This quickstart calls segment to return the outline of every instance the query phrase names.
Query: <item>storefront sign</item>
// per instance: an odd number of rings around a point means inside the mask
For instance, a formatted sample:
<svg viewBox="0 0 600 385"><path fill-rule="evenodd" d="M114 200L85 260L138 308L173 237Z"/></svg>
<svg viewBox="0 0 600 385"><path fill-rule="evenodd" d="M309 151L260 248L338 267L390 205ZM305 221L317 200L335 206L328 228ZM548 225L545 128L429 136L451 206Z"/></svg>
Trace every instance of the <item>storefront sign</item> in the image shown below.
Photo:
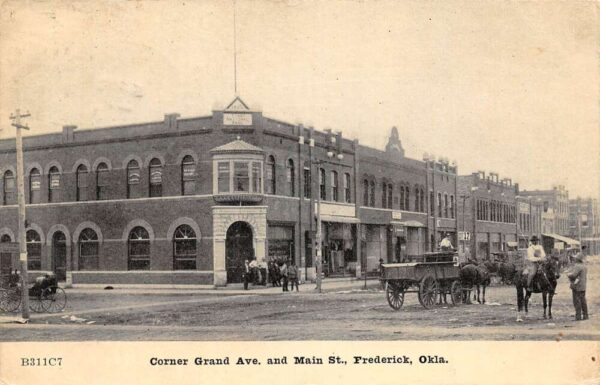
<svg viewBox="0 0 600 385"><path fill-rule="evenodd" d="M458 234L458 239L461 241L468 241L471 239L471 235L470 232L459 231Z"/></svg>
<svg viewBox="0 0 600 385"><path fill-rule="evenodd" d="M321 215L337 216L348 217L355 217L355 206L351 204L337 204L321 203L320 211ZM317 203L315 203L315 214L318 210Z"/></svg>
<svg viewBox="0 0 600 385"><path fill-rule="evenodd" d="M223 124L226 125L244 126L248 126L252 125L252 115L248 113L223 113Z"/></svg>
<svg viewBox="0 0 600 385"><path fill-rule="evenodd" d="M402 218L402 213L399 211L392 211L392 219L395 220L401 220Z"/></svg>

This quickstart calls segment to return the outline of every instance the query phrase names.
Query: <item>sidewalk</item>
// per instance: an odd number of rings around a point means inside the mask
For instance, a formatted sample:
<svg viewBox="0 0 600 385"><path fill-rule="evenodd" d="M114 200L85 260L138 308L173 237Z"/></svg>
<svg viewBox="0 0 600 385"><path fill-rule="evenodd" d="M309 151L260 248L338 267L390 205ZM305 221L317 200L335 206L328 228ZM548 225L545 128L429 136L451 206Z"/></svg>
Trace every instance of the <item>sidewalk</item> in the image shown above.
<svg viewBox="0 0 600 385"><path fill-rule="evenodd" d="M163 287L117 286L112 289L108 290L96 287L78 287L65 289L67 294L74 293L133 294L191 294L214 295L272 295L284 293L281 287L263 286L257 286L249 285L248 290L243 290L243 284L230 284L224 287L192 287L188 288L183 285L175 288L167 286ZM322 282L322 292L328 292L352 290L361 290L365 288L370 289L379 287L379 280L375 278L368 278L365 284L365 279L358 279L353 278L325 278ZM309 281L299 285L299 291L302 293L316 293L316 283Z"/></svg>

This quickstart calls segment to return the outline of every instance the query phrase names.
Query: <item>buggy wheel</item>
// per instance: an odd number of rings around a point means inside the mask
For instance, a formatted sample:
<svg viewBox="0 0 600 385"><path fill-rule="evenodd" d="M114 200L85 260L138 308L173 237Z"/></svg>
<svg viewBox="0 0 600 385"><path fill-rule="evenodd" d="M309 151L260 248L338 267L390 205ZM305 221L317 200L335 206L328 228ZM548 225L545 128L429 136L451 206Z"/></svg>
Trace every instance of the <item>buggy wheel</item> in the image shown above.
<svg viewBox="0 0 600 385"><path fill-rule="evenodd" d="M452 282L452 284L450 290L451 300L453 305L456 306L461 305L462 301L463 290L459 280Z"/></svg>
<svg viewBox="0 0 600 385"><path fill-rule="evenodd" d="M42 301L41 295L37 296L30 296L29 299L29 307L33 312L40 313L44 312L44 309Z"/></svg>
<svg viewBox="0 0 600 385"><path fill-rule="evenodd" d="M0 298L0 309L6 312L13 312L17 311L20 306L21 302L21 298L20 291L16 288L9 288L1 291Z"/></svg>
<svg viewBox="0 0 600 385"><path fill-rule="evenodd" d="M65 308L67 300L65 291L59 287L49 287L51 288L46 288L42 294L41 299L42 305L44 310L51 313L60 312Z"/></svg>
<svg viewBox="0 0 600 385"><path fill-rule="evenodd" d="M433 276L427 275L421 280L418 295L419 301L424 308L429 309L436 304L439 293L438 283Z"/></svg>
<svg viewBox="0 0 600 385"><path fill-rule="evenodd" d="M394 310L398 310L402 307L404 300L404 292L397 284L388 283L387 285L386 294L387 300L389 304Z"/></svg>

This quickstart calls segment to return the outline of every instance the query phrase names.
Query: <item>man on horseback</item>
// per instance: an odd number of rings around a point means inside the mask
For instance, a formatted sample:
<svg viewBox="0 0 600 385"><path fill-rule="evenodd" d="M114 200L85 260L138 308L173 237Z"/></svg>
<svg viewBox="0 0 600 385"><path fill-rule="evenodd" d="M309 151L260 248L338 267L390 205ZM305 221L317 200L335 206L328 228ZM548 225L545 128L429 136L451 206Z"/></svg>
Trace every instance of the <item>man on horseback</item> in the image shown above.
<svg viewBox="0 0 600 385"><path fill-rule="evenodd" d="M542 246L538 244L539 238L534 235L531 239L531 244L527 250L527 269L528 273L527 278L527 290L533 293L533 280L539 269L540 265L545 259L546 255Z"/></svg>

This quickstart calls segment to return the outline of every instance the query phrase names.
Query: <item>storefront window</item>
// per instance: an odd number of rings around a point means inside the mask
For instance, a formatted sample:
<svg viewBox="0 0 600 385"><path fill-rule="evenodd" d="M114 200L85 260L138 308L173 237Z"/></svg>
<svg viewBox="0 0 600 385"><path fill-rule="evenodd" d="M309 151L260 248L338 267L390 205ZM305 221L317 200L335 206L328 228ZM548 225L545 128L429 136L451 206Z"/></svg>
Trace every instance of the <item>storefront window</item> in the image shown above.
<svg viewBox="0 0 600 385"><path fill-rule="evenodd" d="M196 234L190 226L186 225L181 225L176 230L174 234L173 244L174 258L173 270L196 270L197 243Z"/></svg>
<svg viewBox="0 0 600 385"><path fill-rule="evenodd" d="M128 243L128 270L148 270L150 267L150 239L147 230L138 226L133 229L130 233Z"/></svg>
<svg viewBox="0 0 600 385"><path fill-rule="evenodd" d="M79 246L79 251L78 270L98 270L99 266L99 260L98 256L99 246L98 236L94 230L87 228L80 233L78 242Z"/></svg>
<svg viewBox="0 0 600 385"><path fill-rule="evenodd" d="M281 262L287 262L290 260L294 260L294 226L279 226L269 225L267 234L268 240L268 257L270 261Z"/></svg>
<svg viewBox="0 0 600 385"><path fill-rule="evenodd" d="M26 233L27 264L28 270L41 270L41 255L42 245L40 235L34 230L28 230Z"/></svg>

